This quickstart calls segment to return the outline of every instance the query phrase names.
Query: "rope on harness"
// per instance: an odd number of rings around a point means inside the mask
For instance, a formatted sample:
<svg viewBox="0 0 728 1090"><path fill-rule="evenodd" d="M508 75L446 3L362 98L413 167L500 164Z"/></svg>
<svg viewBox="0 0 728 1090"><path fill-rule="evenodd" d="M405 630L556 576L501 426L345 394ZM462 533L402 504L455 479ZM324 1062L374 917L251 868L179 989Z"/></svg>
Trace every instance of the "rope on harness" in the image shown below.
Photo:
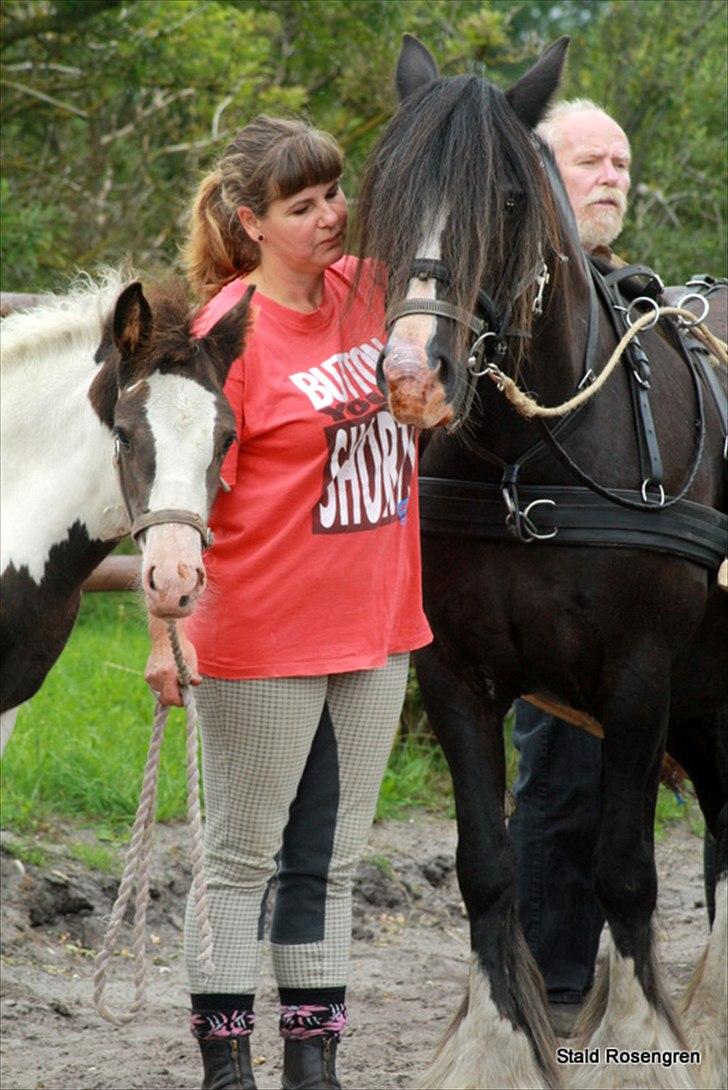
<svg viewBox="0 0 728 1090"><path fill-rule="evenodd" d="M536 417L546 418L563 416L585 403L603 387L613 372L628 344L643 328L654 325L657 317L671 316L695 319L695 315L684 307L661 307L640 316L625 333L604 368L594 382L560 405L548 407L542 406L521 390L513 380L494 365L488 365L486 372L521 416L530 419ZM728 363L728 348L725 343L715 336L702 324L690 325L692 334L702 341L712 354L724 364Z"/></svg>
<svg viewBox="0 0 728 1090"><path fill-rule="evenodd" d="M132 1021L143 1006L147 967L146 954L146 915L149 899L149 872L155 813L160 753L169 709L157 702L140 797L117 898L112 910L103 946L97 957L94 975L94 1007L103 1018L116 1025L123 1025ZM200 810L197 741L198 715L190 684L190 673L182 653L175 624L170 620L167 625L177 670L186 718L186 758L189 832L192 869L192 894L200 939L199 959L206 974L214 973L212 931L210 926L203 858L202 822ZM108 964L113 954L134 886L136 890L131 948L134 961L134 996L126 1011L115 1013L104 1002Z"/></svg>

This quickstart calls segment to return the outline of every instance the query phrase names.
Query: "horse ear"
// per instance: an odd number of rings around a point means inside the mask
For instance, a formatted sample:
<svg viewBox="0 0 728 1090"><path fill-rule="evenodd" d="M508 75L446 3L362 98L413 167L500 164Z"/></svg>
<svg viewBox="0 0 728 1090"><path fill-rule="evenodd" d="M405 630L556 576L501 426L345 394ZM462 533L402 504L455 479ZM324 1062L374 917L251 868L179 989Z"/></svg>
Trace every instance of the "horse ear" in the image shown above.
<svg viewBox="0 0 728 1090"><path fill-rule="evenodd" d="M552 43L541 55L534 65L505 93L510 105L524 124L530 128L534 128L542 118L554 93L558 88L570 39L566 35Z"/></svg>
<svg viewBox="0 0 728 1090"><path fill-rule="evenodd" d="M250 286L237 304L224 314L206 335L202 338L200 343L211 359L220 385L224 384L231 365L244 351L246 337L252 323L250 313L250 300L255 290L255 286Z"/></svg>
<svg viewBox="0 0 728 1090"><path fill-rule="evenodd" d="M131 359L148 340L152 329L152 311L144 295L141 283L136 281L124 288L116 303L113 320L113 339L121 356L122 362Z"/></svg>
<svg viewBox="0 0 728 1090"><path fill-rule="evenodd" d="M438 78L438 71L437 64L427 48L415 37L409 33L405 33L396 68L395 81L399 98L402 102L415 91Z"/></svg>

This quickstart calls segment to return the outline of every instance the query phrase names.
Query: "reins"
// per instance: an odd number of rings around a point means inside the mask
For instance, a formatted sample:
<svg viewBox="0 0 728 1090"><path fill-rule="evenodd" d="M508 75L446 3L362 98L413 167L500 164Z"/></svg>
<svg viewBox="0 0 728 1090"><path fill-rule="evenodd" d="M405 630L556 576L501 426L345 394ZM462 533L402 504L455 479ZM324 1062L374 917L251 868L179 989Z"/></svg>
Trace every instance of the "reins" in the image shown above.
<svg viewBox="0 0 728 1090"><path fill-rule="evenodd" d="M146 954L146 916L149 899L149 871L155 816L159 760L169 708L157 702L138 808L127 853L124 870L102 949L97 956L94 977L94 1006L103 1018L116 1025L123 1025L132 1021L143 1005L147 967ZM190 673L182 653L175 623L168 620L167 626L177 669L183 704L186 714L186 757L189 831L192 869L192 893L200 938L199 959L206 974L214 973L212 932L210 926L203 858L202 825L199 796L198 743L198 718L195 700L190 685ZM135 964L133 998L126 1011L115 1013L103 1001L108 969L134 886L136 890L132 936L132 952Z"/></svg>
<svg viewBox="0 0 728 1090"><path fill-rule="evenodd" d="M685 307L665 306L641 315L625 333L598 377L568 400L557 406L543 406L521 390L516 383L493 363L487 364L482 373L489 376L520 415L527 419L561 417L583 405L604 386L620 361L626 348L642 329L652 327L657 319L668 316L693 319L689 324L692 333L724 364L728 363L728 346L714 335L702 324L694 324L695 315Z"/></svg>

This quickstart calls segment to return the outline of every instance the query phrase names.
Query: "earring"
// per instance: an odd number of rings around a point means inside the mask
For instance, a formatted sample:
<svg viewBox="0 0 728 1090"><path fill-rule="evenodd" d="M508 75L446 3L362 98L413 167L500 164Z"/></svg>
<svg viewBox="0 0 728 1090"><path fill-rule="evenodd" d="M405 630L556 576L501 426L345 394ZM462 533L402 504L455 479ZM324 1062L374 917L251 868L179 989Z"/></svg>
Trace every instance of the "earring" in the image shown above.
<svg viewBox="0 0 728 1090"><path fill-rule="evenodd" d="M258 241L263 241L264 239L264 235L260 234L257 237Z"/></svg>

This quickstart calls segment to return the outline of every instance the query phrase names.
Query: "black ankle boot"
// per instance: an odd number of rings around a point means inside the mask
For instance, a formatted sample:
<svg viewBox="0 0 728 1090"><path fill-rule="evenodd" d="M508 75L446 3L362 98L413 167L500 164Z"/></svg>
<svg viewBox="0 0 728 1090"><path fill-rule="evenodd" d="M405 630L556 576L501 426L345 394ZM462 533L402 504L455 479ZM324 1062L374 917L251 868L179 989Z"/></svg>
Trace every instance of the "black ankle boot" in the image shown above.
<svg viewBox="0 0 728 1090"><path fill-rule="evenodd" d="M335 1062L338 1038L328 1033L305 1039L284 1039L284 1061L282 1081L282 1090L342 1090L341 1085L336 1075Z"/></svg>
<svg viewBox="0 0 728 1090"><path fill-rule="evenodd" d="M204 1066L204 1078L201 1090L257 1090L252 1068L250 1048L250 1035L219 1038L198 1039Z"/></svg>

